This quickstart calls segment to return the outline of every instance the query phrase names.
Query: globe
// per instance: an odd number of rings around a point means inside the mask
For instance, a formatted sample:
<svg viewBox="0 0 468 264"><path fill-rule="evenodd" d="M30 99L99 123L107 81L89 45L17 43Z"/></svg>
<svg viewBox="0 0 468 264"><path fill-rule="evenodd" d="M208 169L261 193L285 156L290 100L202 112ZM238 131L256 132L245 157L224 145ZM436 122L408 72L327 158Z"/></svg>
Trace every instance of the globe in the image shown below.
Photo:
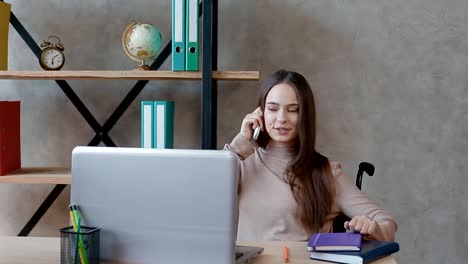
<svg viewBox="0 0 468 264"><path fill-rule="evenodd" d="M160 31L157 28L150 24L143 23L139 23L132 21L125 29L122 36L122 45L126 55L132 59L141 63L138 67L138 69L143 70L150 70L149 66L146 63L154 60L160 49L162 44L162 39Z"/></svg>

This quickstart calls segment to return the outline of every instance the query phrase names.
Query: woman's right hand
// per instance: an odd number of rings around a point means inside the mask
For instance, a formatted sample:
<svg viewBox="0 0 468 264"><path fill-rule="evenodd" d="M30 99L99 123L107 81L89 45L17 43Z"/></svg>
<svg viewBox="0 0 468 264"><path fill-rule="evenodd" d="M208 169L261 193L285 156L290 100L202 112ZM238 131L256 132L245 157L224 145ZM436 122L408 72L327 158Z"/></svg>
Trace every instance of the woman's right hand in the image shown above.
<svg viewBox="0 0 468 264"><path fill-rule="evenodd" d="M249 140L251 140L253 136L253 132L256 127L261 127L259 128L263 131L264 130L262 116L263 114L260 107L256 108L252 113L247 114L244 118L242 122L240 133Z"/></svg>

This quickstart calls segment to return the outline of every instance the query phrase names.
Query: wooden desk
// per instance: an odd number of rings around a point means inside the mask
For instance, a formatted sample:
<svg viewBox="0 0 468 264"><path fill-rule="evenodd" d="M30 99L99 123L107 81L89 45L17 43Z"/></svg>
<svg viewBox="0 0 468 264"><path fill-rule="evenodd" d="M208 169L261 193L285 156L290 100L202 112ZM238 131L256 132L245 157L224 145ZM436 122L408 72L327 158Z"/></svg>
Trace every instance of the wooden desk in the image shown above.
<svg viewBox="0 0 468 264"><path fill-rule="evenodd" d="M32 237L5 237L0 237L0 263L3 264L56 264L60 263L60 238ZM238 242L242 245L252 245L264 247L265 249L263 254L255 260L254 264L283 264L282 249L285 244L289 247L290 264L299 264L328 263L324 262L310 260L306 251L306 245L302 242ZM397 264L392 255L374 262L374 264Z"/></svg>

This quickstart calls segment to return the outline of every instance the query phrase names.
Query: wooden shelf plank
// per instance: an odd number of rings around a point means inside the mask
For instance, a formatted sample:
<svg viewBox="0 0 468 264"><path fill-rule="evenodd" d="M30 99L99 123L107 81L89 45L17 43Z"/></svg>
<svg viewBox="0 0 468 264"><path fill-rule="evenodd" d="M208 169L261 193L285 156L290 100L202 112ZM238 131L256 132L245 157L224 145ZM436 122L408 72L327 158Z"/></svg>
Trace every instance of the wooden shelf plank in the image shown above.
<svg viewBox="0 0 468 264"><path fill-rule="evenodd" d="M40 80L75 80L79 79L102 80L184 80L199 80L202 76L202 72L194 72L184 71L180 72L168 71L146 71L133 70L129 71L0 71L0 79ZM259 80L259 71L213 71L213 78L217 80L239 80L254 81Z"/></svg>
<svg viewBox="0 0 468 264"><path fill-rule="evenodd" d="M71 174L69 169L65 168L36 167L31 167L29 168L23 168L21 169L0 177L0 183L6 183L29 184L71 184Z"/></svg>

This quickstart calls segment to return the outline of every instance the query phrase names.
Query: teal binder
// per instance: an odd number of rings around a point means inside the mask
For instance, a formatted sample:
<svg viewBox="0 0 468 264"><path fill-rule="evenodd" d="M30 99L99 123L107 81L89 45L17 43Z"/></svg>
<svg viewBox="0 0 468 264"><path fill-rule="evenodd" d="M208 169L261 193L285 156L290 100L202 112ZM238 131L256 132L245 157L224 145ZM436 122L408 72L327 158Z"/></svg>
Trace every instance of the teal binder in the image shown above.
<svg viewBox="0 0 468 264"><path fill-rule="evenodd" d="M185 70L190 71L198 71L199 69L199 23L198 0L186 0L186 33L185 31L186 36L185 41L186 39L186 61Z"/></svg>
<svg viewBox="0 0 468 264"><path fill-rule="evenodd" d="M152 101L142 101L141 104L141 147L144 148L153 148L154 146L154 131L153 133L154 125L153 110L154 106L154 102Z"/></svg>
<svg viewBox="0 0 468 264"><path fill-rule="evenodd" d="M153 115L154 119L153 123L154 127L154 148L173 148L174 136L174 102L170 101L155 101L153 111L154 111Z"/></svg>
<svg viewBox="0 0 468 264"><path fill-rule="evenodd" d="M172 0L172 71L184 71L185 69L185 34L185 0Z"/></svg>

